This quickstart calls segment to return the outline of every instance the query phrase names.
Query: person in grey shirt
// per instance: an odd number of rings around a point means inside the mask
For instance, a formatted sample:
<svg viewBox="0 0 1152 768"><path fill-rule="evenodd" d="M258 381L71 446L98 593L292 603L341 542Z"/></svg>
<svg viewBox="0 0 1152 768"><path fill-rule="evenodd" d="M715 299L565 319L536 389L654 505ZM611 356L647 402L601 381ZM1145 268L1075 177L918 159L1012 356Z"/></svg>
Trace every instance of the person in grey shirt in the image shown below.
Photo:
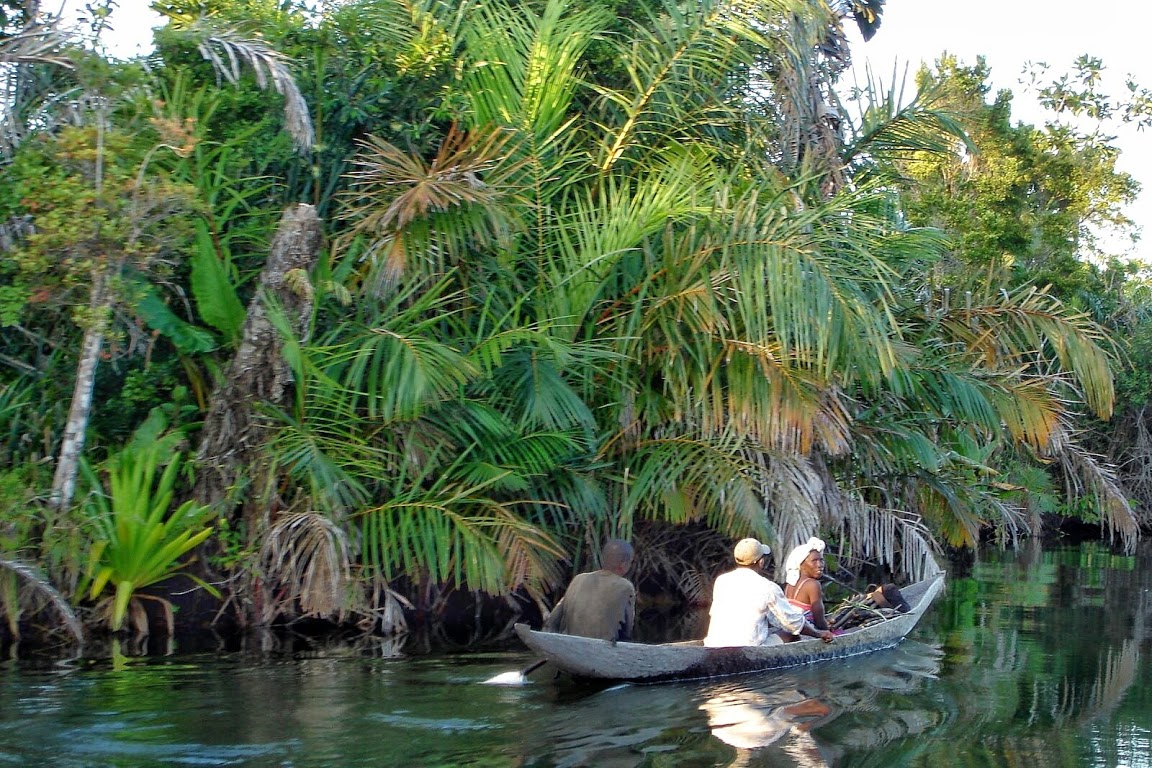
<svg viewBox="0 0 1152 768"><path fill-rule="evenodd" d="M601 552L601 566L599 570L579 574L573 579L564 596L549 615L542 628L546 631L616 641L631 639L635 612L635 587L625 576L632 565L634 550L628 542L618 539L610 539Z"/></svg>

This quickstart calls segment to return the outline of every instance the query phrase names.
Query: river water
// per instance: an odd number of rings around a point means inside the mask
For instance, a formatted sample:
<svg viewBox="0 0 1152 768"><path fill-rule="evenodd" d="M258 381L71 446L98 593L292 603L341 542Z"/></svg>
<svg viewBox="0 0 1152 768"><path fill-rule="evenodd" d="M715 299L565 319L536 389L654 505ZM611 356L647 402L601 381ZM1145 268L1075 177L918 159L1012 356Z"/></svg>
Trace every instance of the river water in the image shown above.
<svg viewBox="0 0 1152 768"><path fill-rule="evenodd" d="M14 661L0 663L0 766L394 766L503 768L513 766L698 767L709 766L956 766L1152 768L1152 545L1129 557L1093 543L1047 551L981 552L975 564L952 568L947 589L909 639L896 648L863 657L716 681L613 688L594 692L556 685L544 668L519 687L491 687L482 681L533 662L525 651L396 657L393 645L308 653L183 653L46 665Z"/></svg>

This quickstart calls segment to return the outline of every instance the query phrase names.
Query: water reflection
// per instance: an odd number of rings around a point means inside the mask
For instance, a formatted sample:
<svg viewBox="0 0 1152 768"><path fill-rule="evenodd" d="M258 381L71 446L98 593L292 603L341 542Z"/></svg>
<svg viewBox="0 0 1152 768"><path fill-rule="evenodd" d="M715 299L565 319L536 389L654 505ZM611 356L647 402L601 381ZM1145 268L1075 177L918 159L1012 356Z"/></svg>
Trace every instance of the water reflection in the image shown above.
<svg viewBox="0 0 1152 768"><path fill-rule="evenodd" d="M708 699L700 707L706 712L712 736L737 749L737 755L730 766L750 766L753 760L752 750L768 747L783 740L785 749L793 758L794 764L800 768L824 768L828 765L809 731L815 723L831 714L833 709L816 698L804 698L797 692L798 700L784 703L758 691L744 689Z"/></svg>
<svg viewBox="0 0 1152 768"><path fill-rule="evenodd" d="M527 766L646 766L665 753L677 755L675 765L751 766L833 766L846 751L867 746L871 749L924 730L942 721L936 712L912 702L897 708L883 698L892 695L905 697L935 680L944 654L939 646L929 643L908 641L895 648L866 656L795 669L720 680L652 686L619 686L597 691L565 689L542 684L531 690L519 689L524 696L553 706L515 738L523 746L519 754ZM885 712L893 714L888 727L855 726L842 730L833 741L821 736L826 724L841 718Z"/></svg>
<svg viewBox="0 0 1152 768"><path fill-rule="evenodd" d="M106 766L209 765L266 768L348 766L418 766L684 768L711 766L958 767L1061 766L1152 768L1152 664L1149 659L1152 618L1152 544L1134 556L1119 555L1098 544L1052 551L986 552L967 570L952 570L946 591L909 639L889 651L783 671L705 682L597 690L559 688L542 669L522 688L480 685L496 673L524 668L535 660L522 652L425 656L389 643L358 646L313 644L309 649L253 641L252 647L203 654L130 656L118 667L90 660L44 669L0 661L0 765Z"/></svg>

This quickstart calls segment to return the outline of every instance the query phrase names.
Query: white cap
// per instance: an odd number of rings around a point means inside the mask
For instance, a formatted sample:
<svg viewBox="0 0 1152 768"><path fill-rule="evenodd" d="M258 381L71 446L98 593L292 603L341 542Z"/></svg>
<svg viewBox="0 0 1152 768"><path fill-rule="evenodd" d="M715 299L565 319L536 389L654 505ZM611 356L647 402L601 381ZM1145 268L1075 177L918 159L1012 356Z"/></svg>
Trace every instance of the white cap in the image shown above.
<svg viewBox="0 0 1152 768"><path fill-rule="evenodd" d="M754 538L745 538L737 543L734 548L734 559L738 565L748 566L753 564L763 557L771 553L770 547Z"/></svg>

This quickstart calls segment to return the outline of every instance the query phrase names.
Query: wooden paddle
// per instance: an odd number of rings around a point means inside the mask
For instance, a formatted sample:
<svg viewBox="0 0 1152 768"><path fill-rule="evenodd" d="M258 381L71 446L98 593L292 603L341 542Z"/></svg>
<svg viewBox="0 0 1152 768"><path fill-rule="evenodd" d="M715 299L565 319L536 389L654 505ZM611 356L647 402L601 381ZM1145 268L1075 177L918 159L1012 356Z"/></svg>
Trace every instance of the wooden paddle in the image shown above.
<svg viewBox="0 0 1152 768"><path fill-rule="evenodd" d="M544 665L547 661L546 659L542 659L537 661L530 665L520 672L521 676L526 677L532 672Z"/></svg>

